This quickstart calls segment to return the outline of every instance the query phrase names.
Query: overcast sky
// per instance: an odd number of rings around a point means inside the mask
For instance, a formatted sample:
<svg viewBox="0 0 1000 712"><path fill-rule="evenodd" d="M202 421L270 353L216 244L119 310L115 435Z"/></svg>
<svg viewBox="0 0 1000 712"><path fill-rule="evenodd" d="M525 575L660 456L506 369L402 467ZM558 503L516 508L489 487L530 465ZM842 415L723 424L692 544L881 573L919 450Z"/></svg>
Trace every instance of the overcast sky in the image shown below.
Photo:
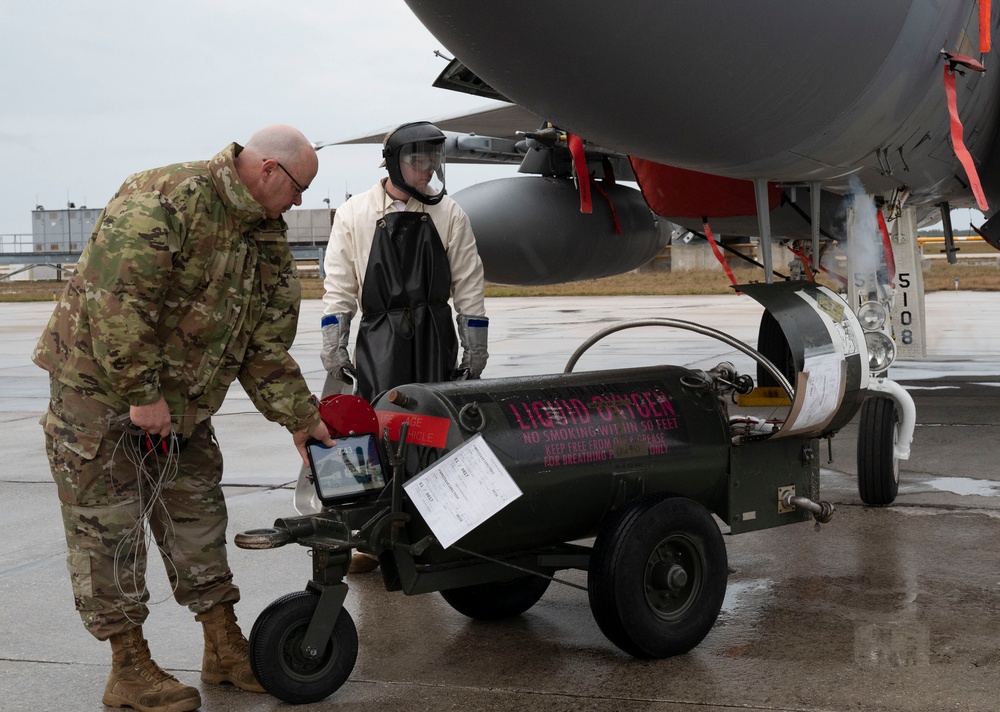
<svg viewBox="0 0 1000 712"><path fill-rule="evenodd" d="M324 0L175 0L169 3L117 0L88 3L65 0L0 0L3 35L0 50L0 150L6 168L0 172L0 234L31 233L31 211L39 204L49 209L65 208L68 202L101 209L131 172L186 160L207 159L232 141L244 142L255 130L271 123L288 123L302 130L311 141L344 140L413 120L437 118L489 105L489 101L430 86L447 63L433 54L445 48L424 29L401 0L336 1ZM346 193L367 190L382 174L378 145L322 148L319 174L304 197L304 208L321 208L325 197L338 207ZM477 181L514 173L514 167L451 166L446 174L450 193Z"/></svg>

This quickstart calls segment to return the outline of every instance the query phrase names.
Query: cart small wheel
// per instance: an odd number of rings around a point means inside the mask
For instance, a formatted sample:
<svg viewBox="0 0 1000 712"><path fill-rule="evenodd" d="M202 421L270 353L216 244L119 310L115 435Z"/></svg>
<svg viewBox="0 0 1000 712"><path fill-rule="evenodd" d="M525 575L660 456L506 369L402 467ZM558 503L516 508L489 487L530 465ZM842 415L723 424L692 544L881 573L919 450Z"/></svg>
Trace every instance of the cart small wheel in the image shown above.
<svg viewBox="0 0 1000 712"><path fill-rule="evenodd" d="M695 647L708 633L718 617L726 591L728 572L727 551L719 528L709 511L693 500L664 493L656 493L637 498L614 513L602 527L595 542L588 574L588 589L591 608L600 629L610 641L626 653L643 658L663 658L684 653Z"/></svg>
<svg viewBox="0 0 1000 712"><path fill-rule="evenodd" d="M260 615L254 625L249 640L251 668L256 678L268 693L288 703L297 704L316 702L326 698L342 686L352 672L358 653L358 634L352 618L346 609L341 610L325 648L313 659L301 652L301 644L319 602L319 595L312 591L301 591L289 594L274 601Z"/></svg>
<svg viewBox="0 0 1000 712"><path fill-rule="evenodd" d="M502 582L494 582L444 590L440 592L445 601L457 611L471 618L479 620L497 620L512 617L525 612L538 602L549 586L550 579L532 575L528 575Z"/></svg>
<svg viewBox="0 0 1000 712"><path fill-rule="evenodd" d="M891 504L898 494L899 480L899 461L893 453L898 440L900 424L899 414L894 399L876 395L865 400L860 411L857 441L858 486L860 496L864 504L882 506Z"/></svg>

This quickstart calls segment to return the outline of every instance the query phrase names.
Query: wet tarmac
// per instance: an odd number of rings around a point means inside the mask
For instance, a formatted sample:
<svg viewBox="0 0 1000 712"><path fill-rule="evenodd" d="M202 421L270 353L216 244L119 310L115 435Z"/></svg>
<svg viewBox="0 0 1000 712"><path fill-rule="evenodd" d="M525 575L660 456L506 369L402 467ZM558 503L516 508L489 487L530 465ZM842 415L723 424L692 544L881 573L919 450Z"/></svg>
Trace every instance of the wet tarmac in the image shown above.
<svg viewBox="0 0 1000 712"><path fill-rule="evenodd" d="M330 698L299 710L655 710L660 712L920 710L996 710L998 706L1000 591L1000 476L995 465L1000 429L1000 295L947 292L927 295L928 359L894 366L891 374L917 401L917 424L911 460L902 463L900 495L890 508L863 507L855 485L855 424L846 427L832 440L832 463L823 444L822 496L837 506L833 521L816 531L810 522L726 538L731 575L720 619L701 645L686 655L659 661L636 660L619 651L602 635L590 612L586 592L554 584L537 605L517 619L487 624L465 619L434 593L411 597L385 591L378 574L351 577L347 605L361 637L358 661L348 682ZM0 710L97 710L110 665L109 647L86 634L73 608L58 507L37 421L48 400L46 377L28 358L52 304L1 304L0 309L0 522ZM744 297L490 299L491 355L488 377L560 372L577 345L599 328L615 321L664 316L707 324L753 345L761 309ZM225 484L231 517L230 536L292 514L292 489L300 466L286 431L263 420L237 386L215 422L226 459ZM159 561L150 559L150 581L155 605L144 629L157 661L186 683L200 687L205 711L292 709L275 698L200 684L201 632L190 613L173 602ZM724 345L695 334L667 329L644 329L616 334L587 353L576 370L669 363L704 369L729 359L742 371L750 365ZM243 598L236 610L246 631L271 600L304 587L311 570L307 549L295 546L269 551L229 550ZM318 358L320 302L308 301L294 350L317 393L324 377ZM585 584L583 572L563 572L567 580Z"/></svg>

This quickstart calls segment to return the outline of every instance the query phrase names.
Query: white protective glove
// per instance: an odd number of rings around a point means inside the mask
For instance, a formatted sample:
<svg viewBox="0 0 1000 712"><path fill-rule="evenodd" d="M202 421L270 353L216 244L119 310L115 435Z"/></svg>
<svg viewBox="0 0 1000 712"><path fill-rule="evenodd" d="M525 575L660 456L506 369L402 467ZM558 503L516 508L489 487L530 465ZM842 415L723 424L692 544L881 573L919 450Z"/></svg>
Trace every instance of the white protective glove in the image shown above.
<svg viewBox="0 0 1000 712"><path fill-rule="evenodd" d="M479 378L486 366L488 358L488 318L484 316L473 316L459 315L457 319L458 333L463 352L459 369L468 369L469 378Z"/></svg>
<svg viewBox="0 0 1000 712"><path fill-rule="evenodd" d="M348 352L351 316L344 314L324 315L321 324L322 341L321 360L325 369L335 377L346 382L347 378L342 374L345 370L353 375L356 371Z"/></svg>

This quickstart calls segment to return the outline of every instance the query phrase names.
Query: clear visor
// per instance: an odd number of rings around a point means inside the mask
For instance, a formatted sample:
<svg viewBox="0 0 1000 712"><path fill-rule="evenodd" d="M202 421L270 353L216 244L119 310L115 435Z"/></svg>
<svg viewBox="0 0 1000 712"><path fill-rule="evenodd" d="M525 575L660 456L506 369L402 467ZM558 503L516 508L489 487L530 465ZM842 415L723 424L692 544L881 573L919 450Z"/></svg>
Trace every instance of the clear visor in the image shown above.
<svg viewBox="0 0 1000 712"><path fill-rule="evenodd" d="M419 193L429 198L433 198L444 193L445 187L445 168L444 147L442 143L434 144L420 142L404 146L400 149L399 158L401 174L404 181Z"/></svg>
<svg viewBox="0 0 1000 712"><path fill-rule="evenodd" d="M400 161L420 171L435 171L444 164L444 147L442 143L434 144L422 142L404 145L400 150Z"/></svg>

